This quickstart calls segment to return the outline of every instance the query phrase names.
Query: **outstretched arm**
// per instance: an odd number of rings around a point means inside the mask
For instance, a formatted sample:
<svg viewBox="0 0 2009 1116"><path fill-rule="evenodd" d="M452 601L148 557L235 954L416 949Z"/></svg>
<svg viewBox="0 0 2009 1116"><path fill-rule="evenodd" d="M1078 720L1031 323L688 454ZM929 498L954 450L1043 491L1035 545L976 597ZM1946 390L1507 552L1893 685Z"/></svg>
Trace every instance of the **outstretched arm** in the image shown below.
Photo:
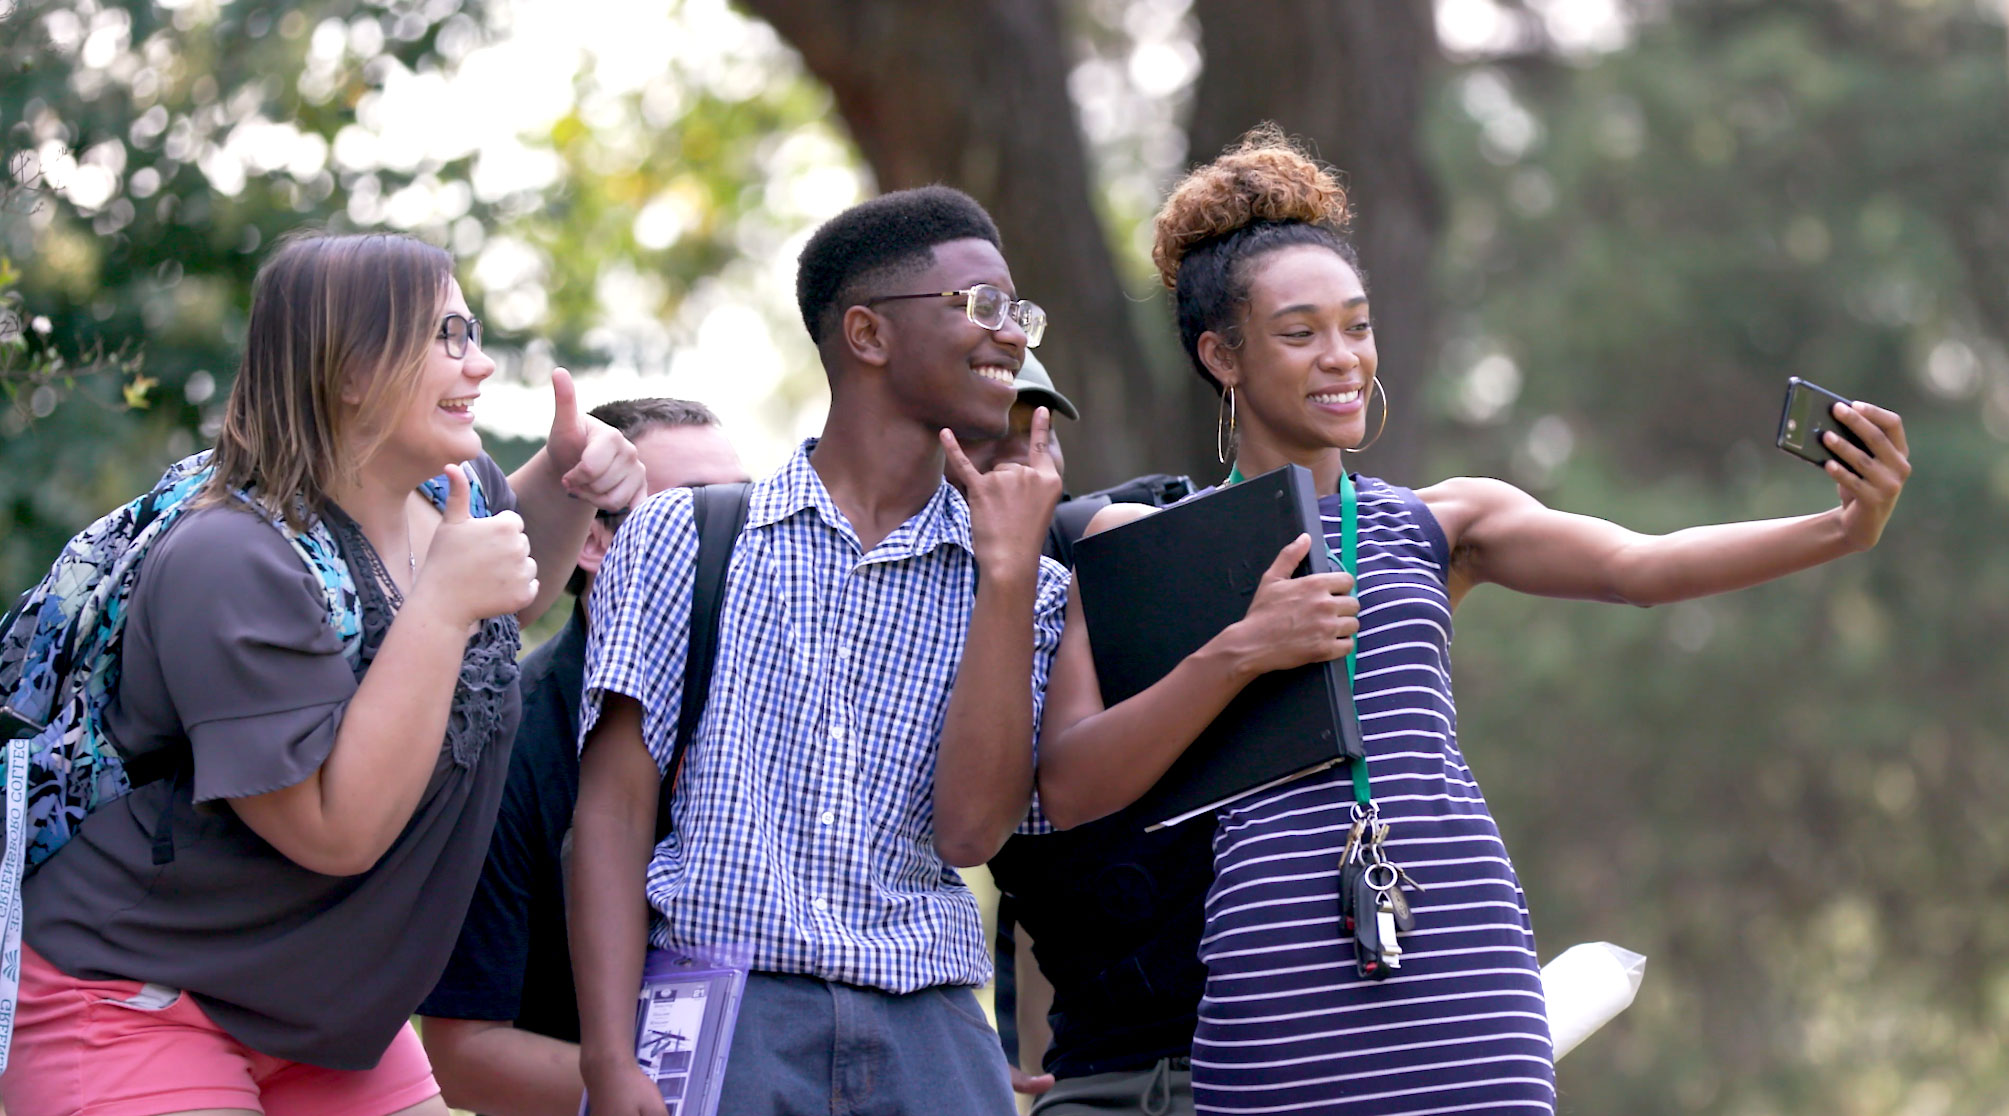
<svg viewBox="0 0 2009 1116"><path fill-rule="evenodd" d="M1450 589L1454 604L1474 586L1488 582L1531 594L1651 606L1725 592L1762 583L1875 545L1910 473L1907 444L1899 415L1869 404L1857 403L1834 411L1871 448L1868 454L1830 433L1827 444L1850 468L1831 460L1825 468L1838 485L1839 506L1826 512L1793 518L1702 526L1658 536L1641 534L1600 519L1553 510L1508 483L1478 478L1457 478L1418 492L1444 528L1455 555Z"/></svg>

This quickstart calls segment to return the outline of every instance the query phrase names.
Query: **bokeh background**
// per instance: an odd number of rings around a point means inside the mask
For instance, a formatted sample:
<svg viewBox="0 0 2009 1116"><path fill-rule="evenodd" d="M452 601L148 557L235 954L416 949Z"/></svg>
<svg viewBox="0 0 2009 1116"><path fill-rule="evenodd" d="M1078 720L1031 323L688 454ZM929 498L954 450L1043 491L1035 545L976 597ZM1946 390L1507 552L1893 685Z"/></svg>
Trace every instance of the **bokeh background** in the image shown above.
<svg viewBox="0 0 2009 1116"><path fill-rule="evenodd" d="M1829 507L1833 485L1769 445L1786 376L1796 374L1905 414L1917 474L1878 550L1768 587L1654 611L1475 594L1457 618L1461 738L1515 852L1546 959L1577 940L1612 939L1652 958L1638 1004L1559 1068L1566 1113L2009 1113L2009 651L2009 53L2006 0L753 0L340 0L0 1L0 593L30 585L65 537L207 440L237 362L252 276L272 238L301 225L406 230L450 247L503 366L479 413L499 458L521 457L547 421L549 369L573 367L590 402L643 393L695 396L720 410L756 470L820 425L827 393L792 306L793 256L816 222L875 190L943 180L972 191L998 216L1017 282L1055 321L1040 355L1086 416L1061 430L1076 491L1152 470L1212 477L1213 400L1185 364L1147 261L1148 217L1177 173L1265 118L1307 139L1352 182L1394 419L1361 468L1413 486L1459 472L1504 476L1553 503L1648 530Z"/></svg>

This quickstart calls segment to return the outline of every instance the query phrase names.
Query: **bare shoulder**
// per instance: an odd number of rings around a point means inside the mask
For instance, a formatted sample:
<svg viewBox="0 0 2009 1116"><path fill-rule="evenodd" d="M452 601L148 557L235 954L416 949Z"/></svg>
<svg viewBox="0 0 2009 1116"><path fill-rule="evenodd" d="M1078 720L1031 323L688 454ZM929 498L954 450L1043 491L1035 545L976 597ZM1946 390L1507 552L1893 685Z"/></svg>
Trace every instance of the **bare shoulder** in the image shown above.
<svg viewBox="0 0 2009 1116"><path fill-rule="evenodd" d="M1084 533L1085 537L1130 523L1156 513L1159 509L1149 505L1133 503L1113 503L1099 510L1091 519Z"/></svg>
<svg viewBox="0 0 2009 1116"><path fill-rule="evenodd" d="M1417 490L1417 495L1435 511L1439 505L1450 507L1465 504L1485 504L1533 499L1527 493L1508 482L1489 477L1461 476L1447 478L1435 484Z"/></svg>
<svg viewBox="0 0 2009 1116"><path fill-rule="evenodd" d="M1456 549L1474 526L1490 514L1520 508L1541 507L1534 497L1510 483L1493 478L1468 476L1448 478L1436 484L1417 490L1417 496L1437 519L1452 547Z"/></svg>

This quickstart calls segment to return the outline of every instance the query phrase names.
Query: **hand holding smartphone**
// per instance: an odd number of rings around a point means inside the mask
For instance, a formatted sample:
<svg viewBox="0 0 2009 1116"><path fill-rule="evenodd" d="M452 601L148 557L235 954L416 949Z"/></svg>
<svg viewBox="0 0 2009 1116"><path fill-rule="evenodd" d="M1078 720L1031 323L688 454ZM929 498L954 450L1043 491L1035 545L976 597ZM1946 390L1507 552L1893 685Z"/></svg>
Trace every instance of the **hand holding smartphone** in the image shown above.
<svg viewBox="0 0 2009 1116"><path fill-rule="evenodd" d="M1840 395L1795 376L1789 379L1775 442L1780 449L1820 467L1830 460L1841 460L1825 444L1824 433L1832 431L1866 453L1873 453L1860 437L1833 415L1835 404L1849 405L1850 401Z"/></svg>

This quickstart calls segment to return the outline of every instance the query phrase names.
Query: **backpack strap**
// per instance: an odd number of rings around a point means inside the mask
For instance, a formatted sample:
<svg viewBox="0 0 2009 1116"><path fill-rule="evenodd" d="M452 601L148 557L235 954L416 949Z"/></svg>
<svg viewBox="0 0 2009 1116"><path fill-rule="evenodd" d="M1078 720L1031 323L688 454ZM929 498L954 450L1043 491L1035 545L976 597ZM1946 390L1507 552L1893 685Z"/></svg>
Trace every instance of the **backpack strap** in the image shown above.
<svg viewBox="0 0 2009 1116"><path fill-rule="evenodd" d="M1056 507L1053 520L1054 526L1062 532L1070 544L1078 541L1086 535L1088 527L1094 516L1114 502L1109 496L1091 495L1064 502Z"/></svg>
<svg viewBox="0 0 2009 1116"><path fill-rule="evenodd" d="M693 491L693 517L699 540L688 632L689 643L678 727L666 775L660 786L655 842L660 843L670 833L673 792L684 757L694 739L707 702L717 651L727 573L732 551L748 517L751 492L750 482L697 486Z"/></svg>
<svg viewBox="0 0 2009 1116"><path fill-rule="evenodd" d="M1044 552L1072 570L1074 544L1084 537L1094 514L1114 503L1139 503L1154 507L1166 507L1193 494L1194 487L1189 477L1166 474L1150 474L1133 478L1111 487L1061 502L1056 508L1050 524Z"/></svg>
<svg viewBox="0 0 2009 1116"><path fill-rule="evenodd" d="M997 892L996 929L993 946L993 1008L994 1021L1008 1066L1016 1068L1021 1065L1021 1048L1017 1020L1016 917L1015 896L1001 889Z"/></svg>
<svg viewBox="0 0 2009 1116"><path fill-rule="evenodd" d="M1086 494L1090 497L1099 496L1109 497L1112 502L1125 503L1138 503L1156 507L1165 507L1191 496L1196 488L1189 476L1168 474L1148 474L1131 478L1118 484Z"/></svg>

